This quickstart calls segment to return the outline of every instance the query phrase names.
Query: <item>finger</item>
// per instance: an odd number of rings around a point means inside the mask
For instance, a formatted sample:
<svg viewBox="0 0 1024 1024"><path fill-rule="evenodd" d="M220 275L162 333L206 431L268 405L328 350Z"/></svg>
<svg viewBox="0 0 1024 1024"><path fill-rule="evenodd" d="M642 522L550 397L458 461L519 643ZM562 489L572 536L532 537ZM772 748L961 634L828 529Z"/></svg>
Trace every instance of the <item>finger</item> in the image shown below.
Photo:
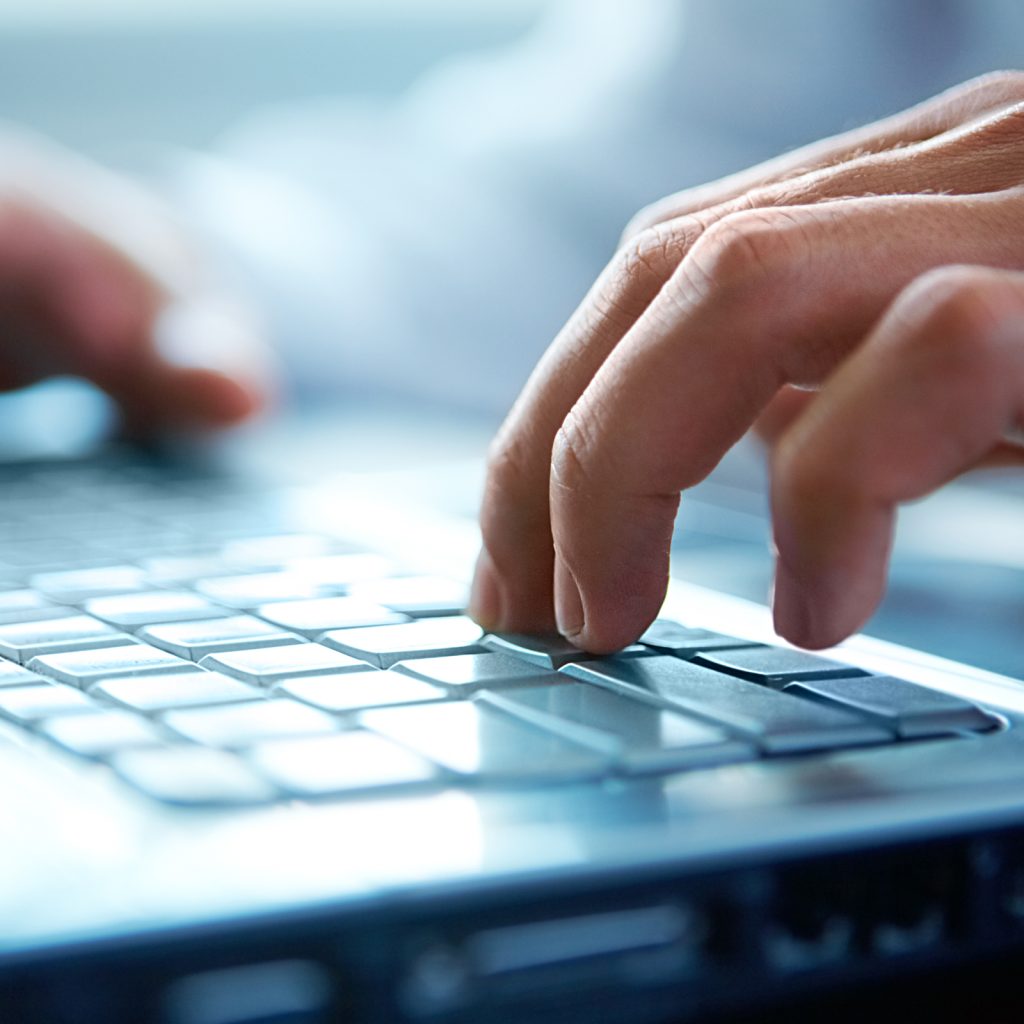
<svg viewBox="0 0 1024 1024"><path fill-rule="evenodd" d="M815 398L815 392L787 386L781 388L760 413L754 423L753 428L757 435L769 446L773 446L786 430Z"/></svg>
<svg viewBox="0 0 1024 1024"><path fill-rule="evenodd" d="M924 276L901 295L862 348L843 366L779 444L773 463L772 505L778 558L774 600L775 626L784 637L805 647L831 646L863 625L882 597L897 505L928 493L985 458L1007 432L1024 422L1024 273L951 266Z"/></svg>
<svg viewBox="0 0 1024 1024"><path fill-rule="evenodd" d="M1020 197L965 201L950 196L861 199L734 215L707 232L649 308L604 363L564 423L553 450L550 498L553 534L563 594L571 578L580 602L566 602L559 627L583 648L601 653L633 641L656 614L664 595L675 503L681 490L701 480L748 427L783 384L813 385L821 381L864 336L898 289L925 270L965 255L973 262L1014 266L1024 214Z"/></svg>
<svg viewBox="0 0 1024 1024"><path fill-rule="evenodd" d="M696 222L654 232L618 255L596 281L590 292L539 362L492 445L481 511L484 546L476 570L468 612L487 628L527 632L549 631L554 623L552 603L552 547L547 500L551 445L566 413L608 355L659 292L702 229Z"/></svg>
<svg viewBox="0 0 1024 1024"><path fill-rule="evenodd" d="M1002 92L988 90L987 101L994 108L981 123L972 122L973 145L963 145L963 125L936 137L940 109L947 121L975 112L980 104L964 98L947 99L932 112L911 122L932 131L928 143L858 157L847 164L823 168L645 231L620 252L541 361L494 444L480 521L488 556L480 562L469 612L490 629L531 630L550 628L552 587L550 535L546 491L551 446L560 424L604 361L707 230L738 212L798 203L819 202L855 195L942 190L946 192L988 192L1016 184L1019 173L1015 161L991 161L986 142L1020 135L1024 111L1004 102L1010 86L1004 83Z"/></svg>
<svg viewBox="0 0 1024 1024"><path fill-rule="evenodd" d="M1024 71L1002 71L984 75L954 87L920 104L882 120L803 147L712 183L688 189L662 199L638 212L624 231L623 244L656 225L737 199L749 193L867 156L891 151L925 141L1024 101Z"/></svg>
<svg viewBox="0 0 1024 1024"><path fill-rule="evenodd" d="M0 204L0 279L3 283L0 313L4 321L2 386L19 386L54 373L74 373L105 387L135 421L152 424L220 424L240 419L262 404L268 391L268 359L255 329L246 353L241 350L239 325L219 339L207 331L203 346L192 344L187 363L181 359L182 345L175 354L165 354L159 326L167 310L196 305L200 297L193 293L176 293L122 250L58 212L9 197Z"/></svg>

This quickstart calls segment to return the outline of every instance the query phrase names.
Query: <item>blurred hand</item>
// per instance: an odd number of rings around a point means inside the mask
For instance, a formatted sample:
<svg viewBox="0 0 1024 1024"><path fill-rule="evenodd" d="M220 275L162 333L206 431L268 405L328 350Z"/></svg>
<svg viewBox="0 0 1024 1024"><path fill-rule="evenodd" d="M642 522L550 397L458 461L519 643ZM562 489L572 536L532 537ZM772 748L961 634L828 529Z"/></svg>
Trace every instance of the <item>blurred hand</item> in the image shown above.
<svg viewBox="0 0 1024 1024"><path fill-rule="evenodd" d="M988 75L897 116L710 185L668 197L636 217L619 251L539 364L493 445L482 513L483 542L470 611L487 628L514 631L558 630L587 651L608 652L635 640L658 612L667 588L669 548L680 492L705 477L734 442L759 418L772 441L772 506L777 559L773 610L777 631L796 644L818 648L836 643L864 623L883 593L895 510L989 457L1024 458L1005 438L1020 439L1024 398L1024 72Z"/></svg>
<svg viewBox="0 0 1024 1024"><path fill-rule="evenodd" d="M240 420L261 406L269 394L271 360L252 314L211 287L202 261L164 208L142 189L49 142L12 131L0 135L0 389L14 389L54 374L75 374L89 379L107 390L123 408L127 429L138 432L164 427L217 426Z"/></svg>

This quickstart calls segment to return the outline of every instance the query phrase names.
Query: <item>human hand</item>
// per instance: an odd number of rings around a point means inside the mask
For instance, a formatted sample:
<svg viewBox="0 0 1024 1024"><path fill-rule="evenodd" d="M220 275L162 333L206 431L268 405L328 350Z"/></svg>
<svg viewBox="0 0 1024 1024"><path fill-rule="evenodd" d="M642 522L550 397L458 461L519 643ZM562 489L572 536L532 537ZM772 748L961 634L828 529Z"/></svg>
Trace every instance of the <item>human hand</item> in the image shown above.
<svg viewBox="0 0 1024 1024"><path fill-rule="evenodd" d="M75 374L89 379L109 392L122 408L127 430L141 433L162 427L203 427L225 425L248 416L265 402L271 389L271 359L254 315L213 286L204 262L166 209L139 187L51 143L10 130L0 136L0 390L14 389L55 374Z"/></svg>
<svg viewBox="0 0 1024 1024"><path fill-rule="evenodd" d="M794 153L736 176L664 199L635 218L620 249L538 365L493 444L482 511L482 547L469 611L488 629L528 632L558 629L580 647L600 654L633 642L657 614L667 588L669 551L680 492L701 480L758 417L775 440L771 459L773 528L777 556L773 613L778 633L804 647L829 647L861 626L883 595L895 510L991 456L1024 459L1024 449L1007 444L1024 419L1024 73L1008 71L977 79L902 114Z"/></svg>

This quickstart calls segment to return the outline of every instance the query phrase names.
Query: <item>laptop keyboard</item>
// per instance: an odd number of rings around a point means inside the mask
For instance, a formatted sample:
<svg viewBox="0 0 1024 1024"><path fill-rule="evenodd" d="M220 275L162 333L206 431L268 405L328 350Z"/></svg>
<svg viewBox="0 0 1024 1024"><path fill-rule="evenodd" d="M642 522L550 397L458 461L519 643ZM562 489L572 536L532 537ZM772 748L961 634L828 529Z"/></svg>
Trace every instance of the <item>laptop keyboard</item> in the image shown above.
<svg viewBox="0 0 1024 1024"><path fill-rule="evenodd" d="M807 652L755 644L697 627L658 620L636 644L612 657L595 658L557 638L486 635L461 612L467 594L464 582L423 573L335 538L294 532L272 503L245 484L130 459L5 469L0 484L0 717L70 754L109 768L128 785L164 803L193 806L249 805L298 798L332 799L450 785L539 785L687 772L718 765L988 732L999 720L966 701L894 677L878 676Z"/></svg>

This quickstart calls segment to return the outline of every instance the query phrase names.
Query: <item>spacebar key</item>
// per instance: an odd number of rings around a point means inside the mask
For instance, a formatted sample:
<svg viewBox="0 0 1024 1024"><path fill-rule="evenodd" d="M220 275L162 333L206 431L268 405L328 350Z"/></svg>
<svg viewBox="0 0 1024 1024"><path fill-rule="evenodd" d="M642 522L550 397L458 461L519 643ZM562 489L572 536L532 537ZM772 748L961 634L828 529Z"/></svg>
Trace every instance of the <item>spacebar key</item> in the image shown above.
<svg viewBox="0 0 1024 1024"><path fill-rule="evenodd" d="M584 681L627 692L663 706L667 706L718 724L750 737L768 754L781 754L886 742L894 739L893 734L885 728L845 711L783 693L670 656L647 658L607 659L575 663L560 670Z"/></svg>

